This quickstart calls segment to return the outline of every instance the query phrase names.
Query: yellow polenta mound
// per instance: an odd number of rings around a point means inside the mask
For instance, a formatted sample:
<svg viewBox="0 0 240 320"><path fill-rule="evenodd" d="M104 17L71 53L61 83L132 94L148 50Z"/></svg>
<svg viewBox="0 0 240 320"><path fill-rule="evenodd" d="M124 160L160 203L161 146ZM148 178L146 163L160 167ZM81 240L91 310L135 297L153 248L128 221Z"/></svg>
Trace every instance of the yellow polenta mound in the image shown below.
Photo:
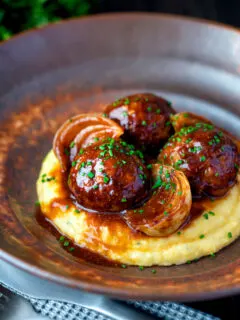
<svg viewBox="0 0 240 320"><path fill-rule="evenodd" d="M214 212L215 215L208 214L208 219L202 215L198 217L186 228L182 230L180 235L177 233L165 238L157 238L149 237L143 234L133 232L122 220L112 221L101 216L100 218L93 214L78 210L73 204L65 206L63 200L59 205L53 204L63 197L63 179L59 163L52 150L50 151L43 163L39 178L37 182L37 190L42 212L64 235L71 239L77 244L101 255L109 259L125 264L146 266L157 265L169 266L175 264L181 264L216 252L233 242L240 234L240 183L236 184L225 198L214 202L205 213L209 211Z"/></svg>

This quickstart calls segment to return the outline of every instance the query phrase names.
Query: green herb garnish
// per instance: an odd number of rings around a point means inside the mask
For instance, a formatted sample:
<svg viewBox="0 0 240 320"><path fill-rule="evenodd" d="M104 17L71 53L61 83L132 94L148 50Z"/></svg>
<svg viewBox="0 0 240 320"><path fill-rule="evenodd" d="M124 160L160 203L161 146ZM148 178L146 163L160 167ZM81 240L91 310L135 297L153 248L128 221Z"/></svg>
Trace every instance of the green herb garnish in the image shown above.
<svg viewBox="0 0 240 320"><path fill-rule="evenodd" d="M73 148L75 145L75 143L76 142L72 141L69 146L71 148Z"/></svg>
<svg viewBox="0 0 240 320"><path fill-rule="evenodd" d="M59 241L62 242L66 239L65 238L64 236L60 236Z"/></svg>
<svg viewBox="0 0 240 320"><path fill-rule="evenodd" d="M88 174L87 174L90 179L92 179L96 176L95 175L94 173L90 171Z"/></svg>
<svg viewBox="0 0 240 320"><path fill-rule="evenodd" d="M81 155L85 152L83 151L85 150L81 149L80 148L79 155Z"/></svg>
<svg viewBox="0 0 240 320"><path fill-rule="evenodd" d="M205 156L201 156L200 159L201 163L202 162L206 161L206 157Z"/></svg>
<svg viewBox="0 0 240 320"><path fill-rule="evenodd" d="M110 179L106 174L103 179L104 183L108 183L110 180Z"/></svg>
<svg viewBox="0 0 240 320"><path fill-rule="evenodd" d="M67 241L64 241L63 246L65 247L69 246L70 242L69 244L69 241L65 240Z"/></svg>

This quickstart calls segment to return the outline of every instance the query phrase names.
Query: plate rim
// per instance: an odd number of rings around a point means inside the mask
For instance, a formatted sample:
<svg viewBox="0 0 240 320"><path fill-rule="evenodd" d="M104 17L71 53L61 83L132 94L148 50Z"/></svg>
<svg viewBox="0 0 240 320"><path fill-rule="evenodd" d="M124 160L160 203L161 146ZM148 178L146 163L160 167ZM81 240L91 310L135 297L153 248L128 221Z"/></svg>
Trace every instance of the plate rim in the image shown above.
<svg viewBox="0 0 240 320"><path fill-rule="evenodd" d="M10 38L6 40L0 42L0 47L7 44L12 42L16 39L24 37L27 35L37 32L40 32L53 27L60 25L68 24L69 22L73 22L86 21L100 19L100 20L108 18L115 18L119 16L123 17L124 16L153 16L161 19L170 20L175 20L192 22L194 24L209 25L215 27L219 29L223 29L227 30L231 32L235 32L240 36L240 28L235 27L224 23L206 19L193 17L185 16L178 14L163 13L153 12L146 12L134 11L132 12L125 12L117 13L113 12L92 14L86 16L69 18L55 22L51 22L41 27L35 27L21 32L14 35Z"/></svg>
<svg viewBox="0 0 240 320"><path fill-rule="evenodd" d="M124 299L139 299L147 301L148 300L160 300L171 301L188 302L208 300L217 299L225 297L232 296L236 295L240 293L240 288L236 287L232 288L209 291L205 291L194 293L164 294L158 293L158 295L153 295L150 293L144 293L143 295L140 293L131 292L131 298L129 295L129 289L119 288L110 287L102 284L99 285L95 283L90 284L84 280L77 280L74 278L61 276L45 270L35 266L29 263L6 252L0 248L0 259L2 259L6 262L19 269L34 276L50 282L65 286L71 289L80 290L85 290L92 293L106 295L113 298Z"/></svg>
<svg viewBox="0 0 240 320"><path fill-rule="evenodd" d="M29 263L24 260L13 255L0 248L0 258L9 263L15 267L33 275L52 282L75 289L81 289L97 293L125 299L129 297L129 289L109 287L104 284L91 283L91 284L84 280L80 279L76 280L75 278L62 276L35 266ZM195 24L217 27L220 31L224 29L235 33L240 37L240 29L226 25L225 24L198 18L186 17L179 15L155 13L131 12L125 13L108 13L98 14L77 18L68 19L55 23L51 23L41 28L30 29L14 36L8 40L0 42L0 48L2 48L9 43L13 43L17 39L25 39L26 36L36 33L40 33L45 30L51 28L56 28L60 25L68 24L72 22L95 21L99 19L104 20L114 19L118 17L149 17L153 16L161 20L189 22ZM175 295L173 290L171 294L161 294L160 289L158 293L153 295L149 292L145 292L142 296L141 293L131 292L131 298L143 299L147 300L150 299L152 300L163 299L179 301L188 301L208 299L213 299L238 294L240 293L240 286L224 289L190 293L186 292Z"/></svg>

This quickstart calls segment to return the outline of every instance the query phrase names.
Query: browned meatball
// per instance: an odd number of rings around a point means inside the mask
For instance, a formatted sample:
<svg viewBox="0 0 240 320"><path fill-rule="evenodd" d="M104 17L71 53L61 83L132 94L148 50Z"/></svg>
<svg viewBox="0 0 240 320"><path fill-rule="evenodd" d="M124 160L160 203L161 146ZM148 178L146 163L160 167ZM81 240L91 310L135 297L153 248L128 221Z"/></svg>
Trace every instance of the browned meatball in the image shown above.
<svg viewBox="0 0 240 320"><path fill-rule="evenodd" d="M184 127L170 139L163 149L158 158L161 163L169 164L182 171L183 171L189 180L194 196L201 196L205 195L212 196L223 196L236 181L239 163L239 159L237 147L229 137L219 129L210 124L202 123L198 123L194 126Z"/></svg>
<svg viewBox="0 0 240 320"><path fill-rule="evenodd" d="M151 148L159 147L161 143L169 138L172 127L170 121L170 114L176 113L175 112L168 101L162 98L148 93L143 94L136 94L117 100L113 103L105 108L105 112L109 117L111 119L119 123L124 129L126 138L140 147L153 147Z"/></svg>
<svg viewBox="0 0 240 320"><path fill-rule="evenodd" d="M180 131L183 127L193 126L198 123L214 124L212 122L207 119L203 117L192 113L186 112L181 112L173 115L171 115L170 120L172 124L175 131L176 132Z"/></svg>
<svg viewBox="0 0 240 320"><path fill-rule="evenodd" d="M141 160L142 156L141 152L136 151L133 146L129 146L126 142L122 141L117 142L113 139L109 138L106 142L98 145L88 147L76 158L70 171L69 180L69 187L79 204L86 208L102 212L118 212L130 208L143 201L148 197L148 193L150 189L150 179L149 172Z"/></svg>

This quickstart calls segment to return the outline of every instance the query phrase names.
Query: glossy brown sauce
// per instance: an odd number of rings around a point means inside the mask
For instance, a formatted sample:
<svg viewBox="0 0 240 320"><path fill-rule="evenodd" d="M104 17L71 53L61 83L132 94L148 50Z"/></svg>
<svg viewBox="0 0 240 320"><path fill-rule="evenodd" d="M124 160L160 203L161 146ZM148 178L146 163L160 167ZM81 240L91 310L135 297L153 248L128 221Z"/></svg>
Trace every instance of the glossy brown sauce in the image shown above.
<svg viewBox="0 0 240 320"><path fill-rule="evenodd" d="M117 266L118 264L108 260L102 256L87 249L81 247L65 237L64 238L51 221L53 221L56 215L67 213L69 208L77 209L84 211L87 216L87 224L89 227L86 233L86 242L93 244L90 248L98 247L101 236L101 228L106 225L112 234L116 234L120 230L121 234L130 229L132 233L126 232L128 236L121 238L121 243L114 245L103 243L104 250L113 250L121 253L127 250L129 239L146 239L150 237L144 233L131 229L123 218L122 212L113 212L115 211L133 207L133 205L126 204L127 200L125 196L119 193L125 188L119 188L119 190L110 190L111 184L106 182L102 186L97 179L97 188L91 188L95 183L94 179L90 181L86 191L87 195L88 203L83 203L82 199L78 199L78 195L83 196L82 188L80 191L74 187L80 187L78 183L71 188L72 177L70 174L70 191L67 183L68 177L67 169L69 169L70 164L66 151L66 147L70 155L73 147L79 143L77 150L83 147L82 140L88 136L83 135L80 140L78 133L86 127L103 124L114 127L120 131L115 136L113 131L113 137L118 137L122 135L123 131L121 127L107 119L93 115L91 119L86 119L81 114L63 125L58 132L59 136L54 143L54 150L64 169L65 167L65 173L60 171L58 168L50 174L55 177L58 182L58 190L59 198L53 199L46 211L47 217L45 217L38 207L36 214L36 219L40 225L51 232L58 240L61 246L69 253L76 257L96 264L113 266ZM167 101L149 94L129 96L125 99L115 101L112 105L108 106L105 111L111 118L121 124L125 129L125 136L137 144L140 140L140 145L148 145L149 147L145 155L148 164L154 162L149 154L149 150L154 150L153 146L159 146L159 141L164 144L166 139L170 136L173 129L168 125L170 114L175 112L169 105ZM188 166L190 171L199 166L208 159L210 154L214 152L219 152L219 145L216 150L212 148L216 143L209 144L212 140L212 135L217 136L221 147L227 148L233 153L232 157L238 163L237 153L236 149L227 138L223 139L222 132L216 131L212 132L213 128L206 131L205 128L201 128L202 138L200 148L201 154L192 151L193 147L185 149L189 142L186 142L188 137L185 137L186 141L181 142L183 138L176 139L183 151L183 158L190 152L190 158L195 160L192 163L188 160ZM185 230L205 211L211 209L211 203L209 199L197 199L193 198L190 214L182 224L178 230ZM214 170L210 170L210 174L213 171L214 175L204 178L215 182L216 186L221 190L221 182L218 176L220 175L222 181L222 167L225 170L227 158L222 156L226 155L222 152L221 157L216 157L212 166ZM98 172L92 164L97 159L102 158L101 154L104 149L98 150L99 154L93 149L87 153L87 147L84 155L81 156L81 164L92 162L86 166L91 166L91 175L94 171L95 176L88 176L90 180L99 176L103 169ZM112 195L109 191L118 191L120 200L125 199L118 207L113 208L112 213L100 212L101 210L105 210L112 201ZM159 201L158 200L150 204L150 209L148 213L149 220L153 220L156 214L159 210ZM199 143L199 128L198 132L192 133L192 137L190 143L193 139L195 149L200 147L195 143ZM201 190L199 192L199 197L206 193L210 196L218 196L211 184L209 184L213 191L208 193ZM135 220L147 220L147 211L145 214L133 215ZM72 173L79 172L80 167L75 164L71 169ZM95 212L82 207L77 203L76 199L82 204L99 212ZM122 159L122 155L118 155L114 149L115 157L127 163L127 159ZM198 181L200 176L197 176L196 186L200 185L202 187L204 181ZM225 165L217 168L216 164L221 160ZM112 169L115 165L109 160L108 167ZM125 176L121 176L123 182L130 177L126 174ZM234 180L227 176L228 171L224 176L234 183ZM133 131L129 131L129 123L132 123ZM172 148L169 151L169 157L171 161L176 159L171 160ZM124 169L128 174L130 164L128 160L128 168ZM168 156L167 149L165 149L164 159ZM190 118L185 119L185 114L183 114L183 121L186 122ZM96 207L95 203L101 203L102 207ZM240 150L239 141L234 140L238 145L238 151ZM235 167L232 170L233 179L236 169ZM60 138L61 134L64 138L64 144ZM107 167L104 161L104 171ZM109 179L111 183L111 175L109 174ZM226 191L231 186L227 185ZM70 158L71 161L78 158ZM92 197L88 196L92 191ZM169 205L173 206L171 200ZM75 144L71 147L72 141ZM232 165L232 158L229 163ZM93 127L91 132L95 132ZM77 134L79 139L75 139ZM199 116L196 121L199 122ZM203 120L202 122L210 123ZM170 164L173 166L175 162ZM87 205L90 203L92 207ZM75 199L72 194L75 194ZM84 178L86 174L84 171ZM92 204L94 201L94 208ZM159 148L154 149L159 150Z"/></svg>
<svg viewBox="0 0 240 320"><path fill-rule="evenodd" d="M64 241L68 241L69 245L66 247L63 242L59 241L61 234L51 222L57 213L59 214L59 208L64 214L69 208L73 207L88 213L87 222L90 227L91 225L91 231L94 235L90 235L92 242L98 244L100 237L100 227L107 226L114 234L118 228L124 229L129 228L126 224L122 217L122 213L101 213L89 212L85 208L81 208L71 196L67 183L67 175L58 169L56 169L50 173L51 176L55 176L58 182L59 190L58 188L59 198L52 199L48 212L51 214L46 218L39 208L37 209L36 216L37 222L45 229L52 233L58 241L60 246L67 252L80 260L84 260L95 264L107 266L119 266L118 262L111 261L96 253L90 250L83 248L76 244L66 237ZM189 216L179 229L178 231L187 229L198 217L202 215L205 210L210 210L214 203L208 199L200 200L193 199L191 211ZM114 246L114 248L104 243L106 250L114 249L116 251L122 252L127 249L128 241L127 237L121 244L121 246ZM130 229L132 238L140 240L150 238L146 234Z"/></svg>
<svg viewBox="0 0 240 320"><path fill-rule="evenodd" d="M190 214L186 220L182 225L179 230L187 229L192 223L195 220L200 216L202 215L206 208L207 207L206 204L207 201L202 200L200 201L196 201L192 203L192 207L191 208Z"/></svg>
<svg viewBox="0 0 240 320"><path fill-rule="evenodd" d="M40 206L39 205L36 209L35 215L37 223L54 236L57 240L59 244L67 253L72 255L80 260L83 260L94 264L107 266L111 267L115 267L119 266L119 264L113 261L107 259L100 255L85 248L83 248L76 244L66 237L64 235L64 240L60 241L62 235L57 229L51 222L50 220L45 217L40 208ZM69 246L64 246L65 241L69 242Z"/></svg>
<svg viewBox="0 0 240 320"><path fill-rule="evenodd" d="M88 249L81 247L77 244L72 241L68 238L64 236L64 241L60 241L62 235L54 225L49 219L45 217L39 206L37 206L35 215L38 223L46 230L52 234L56 239L61 247L69 254L80 260L86 261L90 263L112 267L119 267L121 264L110 260ZM120 213L116 214L102 213L100 214L88 212L88 223L98 232L100 226L106 225L110 228L113 234L117 224L126 227L126 225L122 218ZM206 206L206 201L198 201L193 203L190 215L184 223L179 229L179 231L184 230L190 226L193 221L203 214ZM72 206L73 204L72 200L70 198L66 199L54 199L52 205L53 206L57 207L61 205L65 205ZM148 237L148 236L140 232L135 231L131 230L135 238L140 240ZM114 250L123 252L125 249L125 244L121 242L121 248L114 247ZM69 246L64 246L65 241L69 242ZM108 249L111 249L111 245L107 245ZM97 241L95 238L93 241ZM126 246L127 244L127 238L126 240Z"/></svg>

